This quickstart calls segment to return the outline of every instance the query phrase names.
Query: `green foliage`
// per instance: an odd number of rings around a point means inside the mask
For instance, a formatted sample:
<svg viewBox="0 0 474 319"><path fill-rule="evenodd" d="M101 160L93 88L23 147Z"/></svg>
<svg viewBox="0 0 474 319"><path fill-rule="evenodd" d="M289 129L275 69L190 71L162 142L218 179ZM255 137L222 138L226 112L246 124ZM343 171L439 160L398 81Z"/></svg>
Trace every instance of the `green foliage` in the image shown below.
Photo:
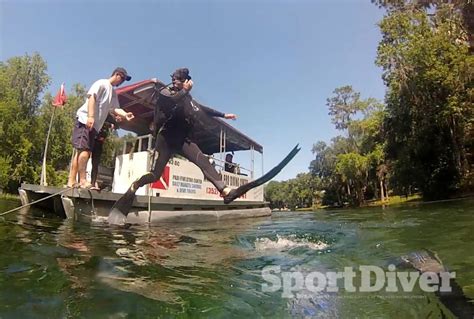
<svg viewBox="0 0 474 319"><path fill-rule="evenodd" d="M49 81L49 77L46 74L46 64L38 54L31 56L15 57L5 62L0 63L0 140L2 140L0 147L0 156L9 158L11 165L9 189L16 189L21 181L29 180L32 181L36 179L35 166L35 159L30 156L32 152L37 145L35 138L37 121L34 115L37 111L39 103L39 95L45 88Z"/></svg>
<svg viewBox="0 0 474 319"><path fill-rule="evenodd" d="M368 157L362 155L357 153L349 153L345 154L340 154L337 156L336 167L336 173L340 174L343 180L362 180L367 178L368 162L369 164Z"/></svg>
<svg viewBox="0 0 474 319"><path fill-rule="evenodd" d="M381 128L385 114L383 105L373 98L361 99L360 93L354 91L351 86L345 86L334 90L333 96L327 99L327 105L334 125L345 134L332 139L330 145L320 141L313 145L313 152L315 158L310 165L310 172L321 179L320 187L324 190L323 205L341 205L346 202L359 205L364 203L366 194L371 192L373 196L376 191L380 181L385 178L385 174L377 174L379 167L385 163L385 155L383 149L383 138L381 132Z"/></svg>
<svg viewBox="0 0 474 319"><path fill-rule="evenodd" d="M48 185L61 186L66 185L68 180L69 171L67 170L58 170L54 168L51 164L47 164L46 167L47 181ZM41 166L38 166L37 169L38 176L40 175L41 171ZM36 181L36 183L40 183L39 179Z"/></svg>
<svg viewBox="0 0 474 319"><path fill-rule="evenodd" d="M392 182L399 191L417 187L422 191L424 197L430 199L446 197L459 189L462 177L467 175L472 164L473 114L473 80L474 61L468 50L465 33L462 27L461 18L450 6L439 5L434 15L429 15L423 10L392 10L380 23L383 38L379 45L377 62L384 70L383 78L388 88L386 97L387 115L384 122L387 156L393 163L393 175Z"/></svg>
<svg viewBox="0 0 474 319"><path fill-rule="evenodd" d="M101 165L108 167L113 167L115 164L115 158L121 151L123 146L123 142L124 138L119 138L116 131L111 131L109 135L106 139L103 146L103 152L101 156Z"/></svg>
<svg viewBox="0 0 474 319"><path fill-rule="evenodd" d="M281 208L285 207L285 200L283 194L283 186L280 182L272 181L265 186L264 193L265 191L264 196L266 201L270 202L270 206L273 208Z"/></svg>
<svg viewBox="0 0 474 319"><path fill-rule="evenodd" d="M75 85L73 91L69 96L68 101L64 108L56 109L52 107L52 97L50 93L46 93L41 101L40 96L49 83L50 79L46 72L47 67L46 62L36 53L31 56L14 57L4 62L0 62L0 141L0 179L1 187L6 187L8 191L15 192L21 182L38 183L40 174L45 142L49 125L54 111L54 118L49 143L47 162L47 180L50 185L65 185L65 176L72 152L70 141L75 113L78 107L83 103L85 96L85 89L79 85Z"/></svg>
<svg viewBox="0 0 474 319"><path fill-rule="evenodd" d="M337 157L335 173L340 175L342 182L347 183L348 189L353 188L355 192L355 203L360 204L364 202L364 188L367 184L369 164L369 158L360 154L356 153L349 153L345 154L339 154Z"/></svg>
<svg viewBox="0 0 474 319"><path fill-rule="evenodd" d="M311 207L321 202L321 195L318 191L320 179L308 173L301 173L303 174L298 174L296 178L286 181L280 182L272 181L267 184L265 188L265 199L270 202L270 206L273 208L290 208L292 209L304 207Z"/></svg>
<svg viewBox="0 0 474 319"><path fill-rule="evenodd" d="M0 189L1 189L5 188L8 184L10 178L11 170L11 158L7 157L0 156Z"/></svg>
<svg viewBox="0 0 474 319"><path fill-rule="evenodd" d="M35 114L40 104L39 96L50 82L50 78L46 73L47 67L46 63L38 53L35 53L31 56L27 55L20 57L14 57L8 60L6 64L1 63L0 68L6 73L8 80L10 86L17 92L16 96L16 100L20 109L20 114L30 118Z"/></svg>
<svg viewBox="0 0 474 319"><path fill-rule="evenodd" d="M333 92L334 96L327 99L327 104L329 108L329 114L332 118L332 123L335 125L336 129L343 130L347 129L351 121L353 116L363 107L360 102L360 93L354 92L351 86L342 86L344 87L336 88Z"/></svg>
<svg viewBox="0 0 474 319"><path fill-rule="evenodd" d="M464 39L470 47L471 54L474 50L474 40L473 36L474 32L474 2L471 0L452 0L448 1L444 0L372 0L372 3L374 3L380 7L386 8L388 12L401 11L428 10L437 12L437 14L443 15L449 18L451 23L455 23L459 29L464 29ZM451 19L454 14L457 19Z"/></svg>

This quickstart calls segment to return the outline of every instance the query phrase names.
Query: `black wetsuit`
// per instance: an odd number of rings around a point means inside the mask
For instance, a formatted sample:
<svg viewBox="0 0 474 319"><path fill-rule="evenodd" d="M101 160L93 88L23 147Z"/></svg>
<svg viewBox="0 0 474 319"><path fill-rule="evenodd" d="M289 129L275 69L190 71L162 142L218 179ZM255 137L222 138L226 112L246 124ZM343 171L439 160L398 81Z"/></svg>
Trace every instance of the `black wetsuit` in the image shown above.
<svg viewBox="0 0 474 319"><path fill-rule="evenodd" d="M221 193L225 185L215 168L210 163L208 158L193 141L193 134L195 130L200 129L209 117L224 117L225 114L199 104L184 90L176 91L166 88L160 91L154 118L154 127L158 131L156 135L155 149L159 155L154 164L152 172L146 174L134 183L131 191L135 191L140 187L153 182L159 179L169 159L175 154L180 154L198 166L203 172L205 176Z"/></svg>
<svg viewBox="0 0 474 319"><path fill-rule="evenodd" d="M116 120L109 114L101 129L97 135L95 139L94 147L91 154L91 162L92 166L91 173L91 183L94 187L97 180L98 172L98 168L99 166L104 144L106 139L110 133L112 125L118 126Z"/></svg>
<svg viewBox="0 0 474 319"><path fill-rule="evenodd" d="M114 205L109 213L108 220L109 224L124 224L128 213L132 206L136 191L140 187L153 182L159 179L169 159L175 154L180 154L198 166L203 172L205 176L221 193L226 186L215 169L211 164L207 157L193 141L193 133L198 130L204 129L211 116L218 117L224 117L224 113L219 112L203 106L192 100L191 96L184 90L178 91L166 88L161 90L158 98L154 124L156 135L155 149L160 154L155 161L152 171L144 175L132 184L127 191ZM276 166L261 177L228 192L223 198L224 204L228 204L244 194L251 189L263 184L278 174L285 165L299 152L300 148L297 144L290 153Z"/></svg>

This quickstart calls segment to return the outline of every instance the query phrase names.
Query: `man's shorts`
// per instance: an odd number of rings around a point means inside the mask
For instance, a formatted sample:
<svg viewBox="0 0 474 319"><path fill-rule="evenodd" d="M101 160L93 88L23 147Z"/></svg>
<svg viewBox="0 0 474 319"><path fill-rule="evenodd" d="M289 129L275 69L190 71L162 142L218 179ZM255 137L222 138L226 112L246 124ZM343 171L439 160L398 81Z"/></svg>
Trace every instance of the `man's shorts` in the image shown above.
<svg viewBox="0 0 474 319"><path fill-rule="evenodd" d="M85 150L86 151L92 151L93 149L97 134L97 131L93 128L90 130L82 123L76 120L73 131L72 138L72 143L74 148L81 151Z"/></svg>

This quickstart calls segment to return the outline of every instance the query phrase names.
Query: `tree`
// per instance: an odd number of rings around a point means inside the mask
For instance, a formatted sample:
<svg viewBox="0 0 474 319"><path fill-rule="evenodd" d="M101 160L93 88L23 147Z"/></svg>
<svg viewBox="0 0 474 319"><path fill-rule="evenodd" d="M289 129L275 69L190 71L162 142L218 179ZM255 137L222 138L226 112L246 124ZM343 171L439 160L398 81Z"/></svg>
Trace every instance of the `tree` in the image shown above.
<svg viewBox="0 0 474 319"><path fill-rule="evenodd" d="M388 88L386 97L387 113L384 123L387 157L393 162L393 179L398 188L406 189L418 186L426 199L433 199L446 197L460 188L463 177L467 176L472 160L472 135L474 87L472 82L474 66L473 57L469 55L468 46L465 41L459 41L464 38L463 30L458 28L460 16L452 13L446 14L451 6L439 5L433 16L422 10L392 10L380 23L383 37L378 48L377 62L384 70L383 79Z"/></svg>
<svg viewBox="0 0 474 319"><path fill-rule="evenodd" d="M362 99L359 92L354 91L352 87L348 85L333 90L333 96L327 99L327 103L333 124L345 134L332 138L330 146L321 141L314 144L312 150L315 158L310 164L310 172L321 179L320 185L324 190L323 204L340 205L345 202L349 202L355 205L361 205L365 200L366 193L376 195L378 186L386 183L380 183L381 175L377 175L377 169L386 162L382 145L384 143L381 128L385 114L384 105L372 98Z"/></svg>
<svg viewBox="0 0 474 319"><path fill-rule="evenodd" d="M9 186L10 190L16 190L20 182L25 180L34 181L37 177L33 161L30 157L30 152L37 145L34 143L36 122L34 116L39 104L39 95L45 88L49 81L49 77L46 74L46 63L37 53L31 57L27 55L20 57L15 57L10 59L4 63L0 62L0 140L2 140L0 147L0 156L9 157L11 162L11 176Z"/></svg>
<svg viewBox="0 0 474 319"><path fill-rule="evenodd" d="M348 195L351 195L351 185L355 192L354 196L352 196L355 205L359 205L363 204L365 200L364 196L364 192L367 184L368 175L369 161L368 157L362 155L357 153L349 153L345 154L339 154L337 158L336 167L336 173L340 175L343 182L347 184Z"/></svg>
<svg viewBox="0 0 474 319"><path fill-rule="evenodd" d="M29 118L31 118L36 112L41 103L39 96L48 85L50 81L50 77L46 74L47 64L38 53L34 53L31 57L27 54L21 57L14 57L8 60L6 64L1 63L0 68L5 68L11 87L19 93L16 96L21 114Z"/></svg>
<svg viewBox="0 0 474 319"><path fill-rule="evenodd" d="M429 9L437 11L440 7L442 11L448 8L446 11L449 16L457 16L462 18L455 20L459 21L458 29L462 28L465 30L463 38L464 38L470 49L472 54L474 51L474 2L469 0L452 0L448 1L444 0L372 0L372 3L374 3L380 7L384 7L390 12L396 11L423 10Z"/></svg>
<svg viewBox="0 0 474 319"><path fill-rule="evenodd" d="M10 178L11 168L11 162L10 158L6 157L0 156L0 190L3 190L8 184Z"/></svg>
<svg viewBox="0 0 474 319"><path fill-rule="evenodd" d="M265 186L265 200L270 202L270 207L272 208L276 208L280 209L285 207L286 198L284 198L283 191L283 182L271 181Z"/></svg>
<svg viewBox="0 0 474 319"><path fill-rule="evenodd" d="M314 203L319 202L321 194L319 192L319 179L308 173L301 173L296 176L296 178L280 182L272 181L267 184L265 188L265 199L270 202L270 206L273 208L293 208L312 207Z"/></svg>
<svg viewBox="0 0 474 319"><path fill-rule="evenodd" d="M41 103L40 96L49 83L49 77L46 73L46 62L36 53L31 56L14 57L0 64L0 141L0 157L9 161L3 161L3 171L9 172L9 181L7 189L11 192L15 192L21 182L38 182L40 173L46 135L53 108L51 104L52 99L50 93L46 93ZM84 101L85 89L76 84L65 108L56 112L51 133L47 167L48 179L52 185L61 185L65 183L64 176L67 176L67 167L70 161L71 151L70 143L72 128L76 110ZM9 170L5 167L9 165Z"/></svg>
<svg viewBox="0 0 474 319"><path fill-rule="evenodd" d="M338 130L343 130L347 129L353 117L361 108L360 97L360 93L354 92L351 86L342 86L344 87L336 88L333 92L333 96L327 99L327 105L329 109L329 114L332 118L331 119L332 122Z"/></svg>

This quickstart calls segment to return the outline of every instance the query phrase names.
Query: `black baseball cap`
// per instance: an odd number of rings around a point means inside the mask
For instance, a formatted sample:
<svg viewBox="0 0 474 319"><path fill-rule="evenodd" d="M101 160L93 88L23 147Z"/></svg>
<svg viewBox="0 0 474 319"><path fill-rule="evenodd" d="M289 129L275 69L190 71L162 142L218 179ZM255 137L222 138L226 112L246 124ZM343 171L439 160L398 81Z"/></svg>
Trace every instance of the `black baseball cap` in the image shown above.
<svg viewBox="0 0 474 319"><path fill-rule="evenodd" d="M122 67L118 67L113 71L112 75L116 73L120 73L124 75L124 79L127 81L130 81L131 80L131 76L129 76L126 70Z"/></svg>
<svg viewBox="0 0 474 319"><path fill-rule="evenodd" d="M175 70L171 77L174 78L181 80L191 80L191 76L189 74L189 70L186 68L180 68L176 70Z"/></svg>

